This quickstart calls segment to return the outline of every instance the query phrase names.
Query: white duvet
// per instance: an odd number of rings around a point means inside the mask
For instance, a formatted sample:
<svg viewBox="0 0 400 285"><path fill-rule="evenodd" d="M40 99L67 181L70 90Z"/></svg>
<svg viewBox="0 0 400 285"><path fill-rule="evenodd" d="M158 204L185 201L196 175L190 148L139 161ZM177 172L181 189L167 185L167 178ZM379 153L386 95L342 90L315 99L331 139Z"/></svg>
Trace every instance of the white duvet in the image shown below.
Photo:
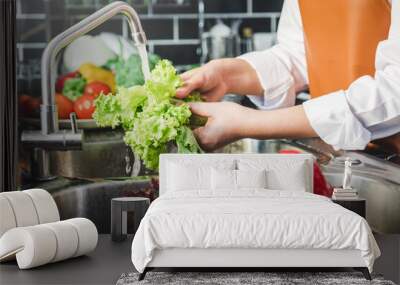
<svg viewBox="0 0 400 285"><path fill-rule="evenodd" d="M220 192L218 196L203 193L199 195L197 191L188 191L167 193L153 202L142 221L134 238L132 246L132 261L136 269L141 273L152 258L155 249L176 248L239 248L340 249L359 249L367 266L371 272L374 261L380 254L379 249L367 223L362 217L332 202L327 198L309 193L296 191L277 191L249 189L231 192Z"/></svg>

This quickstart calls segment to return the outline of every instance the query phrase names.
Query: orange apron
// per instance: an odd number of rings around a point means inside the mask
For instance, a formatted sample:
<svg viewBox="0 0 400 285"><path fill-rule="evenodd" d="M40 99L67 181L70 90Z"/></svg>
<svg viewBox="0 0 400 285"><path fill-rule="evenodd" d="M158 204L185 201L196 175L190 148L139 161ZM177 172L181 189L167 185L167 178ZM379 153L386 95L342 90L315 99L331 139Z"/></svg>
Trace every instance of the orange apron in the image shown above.
<svg viewBox="0 0 400 285"><path fill-rule="evenodd" d="M391 8L388 0L299 0L299 4L302 20L309 81L310 96L313 98L342 89L347 89L352 82L363 75L375 75L375 59L376 49L379 42L387 39L391 20ZM400 151L400 136L397 134L397 146L394 150ZM389 138L393 142L393 137Z"/></svg>

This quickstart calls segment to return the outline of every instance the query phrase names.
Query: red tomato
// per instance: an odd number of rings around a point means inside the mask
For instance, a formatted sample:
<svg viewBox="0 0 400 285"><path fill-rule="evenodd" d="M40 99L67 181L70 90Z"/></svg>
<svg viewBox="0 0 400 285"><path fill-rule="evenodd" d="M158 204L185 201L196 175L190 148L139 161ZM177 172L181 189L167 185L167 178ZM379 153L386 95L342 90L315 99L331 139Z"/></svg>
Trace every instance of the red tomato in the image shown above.
<svg viewBox="0 0 400 285"><path fill-rule="evenodd" d="M92 95L84 93L82 96L77 99L74 103L74 110L79 120L80 119L91 119L92 115L95 110L95 105L94 103L95 97Z"/></svg>
<svg viewBox="0 0 400 285"><path fill-rule="evenodd" d="M85 86L84 93L86 93L94 96L95 97L99 96L102 93L106 95L108 95L111 91L110 87L108 85L98 81L94 81L94 82L89 83Z"/></svg>
<svg viewBox="0 0 400 285"><path fill-rule="evenodd" d="M56 103L58 110L58 117L61 119L69 119L69 116L71 112L74 112L74 105L72 101L66 97L61 94L56 93L55 97Z"/></svg>

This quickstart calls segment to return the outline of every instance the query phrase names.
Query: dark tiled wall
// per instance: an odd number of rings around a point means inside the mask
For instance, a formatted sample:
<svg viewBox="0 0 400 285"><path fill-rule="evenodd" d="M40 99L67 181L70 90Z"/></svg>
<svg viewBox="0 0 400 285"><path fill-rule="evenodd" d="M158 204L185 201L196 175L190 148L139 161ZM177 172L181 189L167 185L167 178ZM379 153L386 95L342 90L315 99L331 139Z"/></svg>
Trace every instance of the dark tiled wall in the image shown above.
<svg viewBox="0 0 400 285"><path fill-rule="evenodd" d="M86 16L113 0L17 0L18 58L18 67L19 89L20 93L40 93L40 70L39 65L41 54L48 41L53 37ZM199 64L198 16L198 0L192 0L125 0L137 10L141 17L143 26L149 40L149 49L162 57L172 60L176 65ZM217 18L223 17L223 22L229 25L238 18L242 19L241 27L251 27L254 32L273 32L279 19L279 14L284 0L204 0L206 17L205 24L205 31L215 24ZM113 32L119 34L123 34L123 25L120 17L106 23L95 31L94 34L103 31ZM178 6L176 2L183 2Z"/></svg>

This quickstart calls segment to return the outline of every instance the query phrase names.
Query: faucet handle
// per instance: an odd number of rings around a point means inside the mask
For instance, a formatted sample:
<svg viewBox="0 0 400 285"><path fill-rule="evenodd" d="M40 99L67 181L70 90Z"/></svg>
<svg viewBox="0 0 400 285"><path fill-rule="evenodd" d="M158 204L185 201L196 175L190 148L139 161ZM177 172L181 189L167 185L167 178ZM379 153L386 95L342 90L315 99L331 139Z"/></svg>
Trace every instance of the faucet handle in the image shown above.
<svg viewBox="0 0 400 285"><path fill-rule="evenodd" d="M69 114L71 126L72 133L76 133L78 132L77 119L76 114L77 113L73 112Z"/></svg>

